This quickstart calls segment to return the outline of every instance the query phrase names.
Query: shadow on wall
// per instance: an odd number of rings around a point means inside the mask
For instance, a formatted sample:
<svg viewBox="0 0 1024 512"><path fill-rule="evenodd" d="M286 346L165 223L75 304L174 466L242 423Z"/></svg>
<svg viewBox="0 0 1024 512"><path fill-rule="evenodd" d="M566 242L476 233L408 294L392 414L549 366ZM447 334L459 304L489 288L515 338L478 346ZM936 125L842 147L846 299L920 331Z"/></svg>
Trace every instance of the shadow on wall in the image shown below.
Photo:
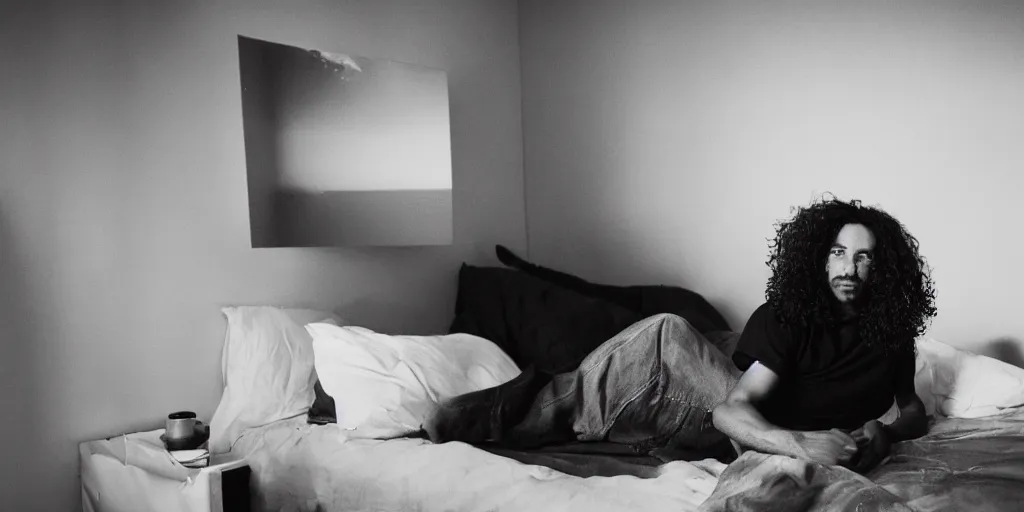
<svg viewBox="0 0 1024 512"><path fill-rule="evenodd" d="M994 340L989 343L985 355L1016 366L1024 369L1024 341L1009 337L1002 337Z"/></svg>
<svg viewBox="0 0 1024 512"><path fill-rule="evenodd" d="M18 241L1 205L0 208L0 402L8 413L0 427L0 436L11 442L5 447L6 462L0 470L0 494L3 498L5 510L35 510L46 500L44 491L26 483L41 477L53 469L45 467L45 457L38 457L44 450L44 412L40 409L43 398L39 392L45 384L39 373L39 347L46 341L38 338L31 313L32 293L26 278L29 274L24 255L18 252Z"/></svg>

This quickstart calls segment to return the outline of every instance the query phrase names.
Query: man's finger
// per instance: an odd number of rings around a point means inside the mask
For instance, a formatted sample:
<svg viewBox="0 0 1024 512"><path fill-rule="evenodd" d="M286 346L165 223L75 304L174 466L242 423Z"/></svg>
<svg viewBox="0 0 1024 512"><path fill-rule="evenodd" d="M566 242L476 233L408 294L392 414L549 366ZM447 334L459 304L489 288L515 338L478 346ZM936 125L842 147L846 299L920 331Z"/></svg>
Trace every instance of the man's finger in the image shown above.
<svg viewBox="0 0 1024 512"><path fill-rule="evenodd" d="M851 453L858 451L858 446L855 440L851 438L847 438L842 440L842 447L844 451Z"/></svg>
<svg viewBox="0 0 1024 512"><path fill-rule="evenodd" d="M837 429L831 429L830 433L838 437L838 438L844 445L852 443L855 445L856 443L853 437L841 430Z"/></svg>
<svg viewBox="0 0 1024 512"><path fill-rule="evenodd" d="M873 467L876 458L871 454L866 454L860 458L855 465L854 471L861 474L865 473Z"/></svg>

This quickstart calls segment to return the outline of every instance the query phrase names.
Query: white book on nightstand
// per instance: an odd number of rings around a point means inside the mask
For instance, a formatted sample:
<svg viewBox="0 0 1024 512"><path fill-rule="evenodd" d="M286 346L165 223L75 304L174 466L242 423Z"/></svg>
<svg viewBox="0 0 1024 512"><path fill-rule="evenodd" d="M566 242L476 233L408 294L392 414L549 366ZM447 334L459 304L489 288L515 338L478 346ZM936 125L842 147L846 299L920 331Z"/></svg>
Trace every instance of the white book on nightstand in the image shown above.
<svg viewBox="0 0 1024 512"><path fill-rule="evenodd" d="M80 458L83 508L84 512L134 512L138 511L171 512L224 512L235 509L229 503L226 507L223 482L225 473L244 468L247 477L247 463L242 459L210 455L205 449L168 452L160 438L163 429L130 434L81 443L79 448ZM204 461L206 467L187 467L199 463Z"/></svg>
<svg viewBox="0 0 1024 512"><path fill-rule="evenodd" d="M179 463L184 466L190 468L195 468L208 467L210 460L210 454L208 450L204 448L183 450L173 450L168 453Z"/></svg>

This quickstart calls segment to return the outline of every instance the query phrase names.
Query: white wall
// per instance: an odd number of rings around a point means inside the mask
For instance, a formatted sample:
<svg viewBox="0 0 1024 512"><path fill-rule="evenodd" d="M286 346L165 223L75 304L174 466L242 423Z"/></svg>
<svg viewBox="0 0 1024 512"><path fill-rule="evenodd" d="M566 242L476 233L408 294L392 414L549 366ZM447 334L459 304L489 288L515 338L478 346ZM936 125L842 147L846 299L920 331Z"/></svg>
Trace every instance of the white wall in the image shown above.
<svg viewBox="0 0 1024 512"><path fill-rule="evenodd" d="M538 262L576 272L586 278L619 284L668 283L686 286L705 294L738 330L765 296L767 239L774 236L773 223L826 191L883 207L905 222L934 268L939 312L929 334L941 340L1022 363L1024 316L1018 311L1024 278L1021 272L1024 166L1024 2L788 2L731 2L524 0L519 3L527 215L530 256Z"/></svg>
<svg viewBox="0 0 1024 512"><path fill-rule="evenodd" d="M0 261L0 397L5 413L0 429L5 446L0 479L0 502L5 510L74 510L78 507L77 442L159 424L170 410L192 409L208 420L220 395L219 369L224 323L218 308L225 304L264 303L334 308L358 323L386 331L438 332L450 322L457 269L461 261L488 259L496 242L525 250L516 4L508 1L436 2L373 0L283 5L255 2L80 2L26 3L6 7L0 21ZM345 49L358 55L412 62L449 71L456 244L449 248L376 250L250 249L237 46L239 33L308 47Z"/></svg>

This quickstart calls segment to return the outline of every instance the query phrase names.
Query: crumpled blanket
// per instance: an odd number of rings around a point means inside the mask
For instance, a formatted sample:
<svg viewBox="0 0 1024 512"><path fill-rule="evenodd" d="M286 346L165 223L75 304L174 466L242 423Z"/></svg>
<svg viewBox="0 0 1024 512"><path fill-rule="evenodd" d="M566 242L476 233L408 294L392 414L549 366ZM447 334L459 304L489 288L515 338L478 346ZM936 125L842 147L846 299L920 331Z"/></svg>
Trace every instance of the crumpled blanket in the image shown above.
<svg viewBox="0 0 1024 512"><path fill-rule="evenodd" d="M702 505L700 510L709 512L766 511L774 510L792 512L824 510L835 511L911 511L900 498L868 479L845 468L811 463L785 456L747 452L727 467L721 476L714 492Z"/></svg>
<svg viewBox="0 0 1024 512"><path fill-rule="evenodd" d="M889 459L864 477L842 467L829 467L784 456L747 452L723 470L713 492L699 510L710 512L729 511L904 511L927 512L968 510L972 512L1024 510L1024 409L1016 409L999 415L975 419L936 418L925 437L895 445Z"/></svg>

